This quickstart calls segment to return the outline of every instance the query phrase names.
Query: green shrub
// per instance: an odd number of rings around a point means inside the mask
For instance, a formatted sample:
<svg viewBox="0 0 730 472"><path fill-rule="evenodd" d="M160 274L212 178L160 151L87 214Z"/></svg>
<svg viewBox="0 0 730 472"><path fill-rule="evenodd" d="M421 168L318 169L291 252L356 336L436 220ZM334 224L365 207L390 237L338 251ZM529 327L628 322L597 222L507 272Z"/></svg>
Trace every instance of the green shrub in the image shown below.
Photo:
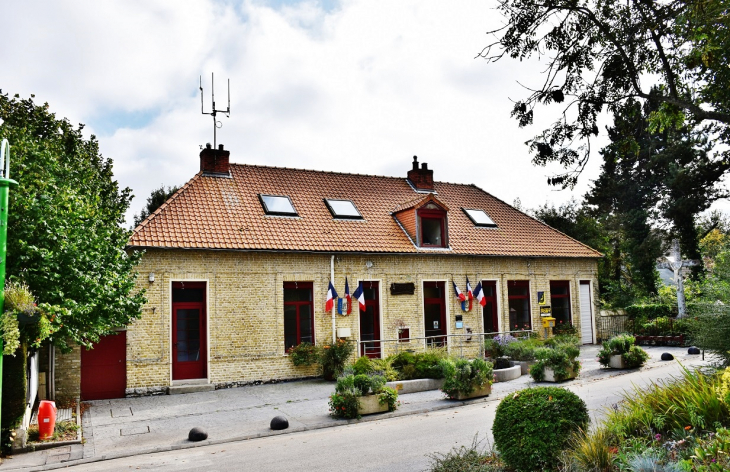
<svg viewBox="0 0 730 472"><path fill-rule="evenodd" d="M635 340L634 336L627 334L621 334L614 337L603 343L603 348L599 351L598 356L599 363L604 366L609 366L611 356L617 355L621 355L627 368L636 368L642 366L650 356L645 351L635 344Z"/></svg>
<svg viewBox="0 0 730 472"><path fill-rule="evenodd" d="M545 346L542 340L535 338L528 338L526 339L517 341L507 345L504 350L504 354L510 358L517 361L531 361L535 360L535 349Z"/></svg>
<svg viewBox="0 0 730 472"><path fill-rule="evenodd" d="M361 395L367 395L371 388L371 384L370 379L367 374L358 374L353 377L354 387L360 391Z"/></svg>
<svg viewBox="0 0 730 472"><path fill-rule="evenodd" d="M671 305L665 304L635 304L625 308L626 313L630 319L637 319L641 318L646 319L655 319L661 317L671 317L673 308Z"/></svg>
<svg viewBox="0 0 730 472"><path fill-rule="evenodd" d="M579 338L577 336L569 334L558 334L544 341L544 344L549 347L566 346L570 346L579 349L581 343Z"/></svg>
<svg viewBox="0 0 730 472"><path fill-rule="evenodd" d="M550 470L556 468L563 450L567 447L572 433L579 429L585 430L590 420L585 403L575 394L565 389L553 387L539 387L524 390L508 395L498 405L492 430L497 448L501 456L508 465L519 471Z"/></svg>
<svg viewBox="0 0 730 472"><path fill-rule="evenodd" d="M500 472L506 470L503 462L497 453L490 448L482 447L476 436L469 447L463 445L458 448L455 447L446 454L438 453L428 455L431 461L429 472Z"/></svg>
<svg viewBox="0 0 730 472"><path fill-rule="evenodd" d="M398 403L398 394L396 390L392 388L388 387L382 387L378 394L378 400L379 404L388 406L388 411L395 411L397 407Z"/></svg>
<svg viewBox="0 0 730 472"><path fill-rule="evenodd" d="M319 357L317 347L311 343L304 342L289 349L289 359L293 364L295 366L309 366L317 364Z"/></svg>
<svg viewBox="0 0 730 472"><path fill-rule="evenodd" d="M553 329L553 335L577 335L578 333L577 329L573 325L573 324L568 322L564 324L557 324Z"/></svg>
<svg viewBox="0 0 730 472"><path fill-rule="evenodd" d="M322 376L328 380L332 380L338 377L343 371L346 364L347 360L354 351L354 344L351 340L338 339L334 344L322 346L319 357L320 369Z"/></svg>
<svg viewBox="0 0 730 472"><path fill-rule="evenodd" d="M370 358L366 356L362 356L354 362L353 367L355 374L367 374L372 372L376 369Z"/></svg>
<svg viewBox="0 0 730 472"><path fill-rule="evenodd" d="M387 381L394 381L398 380L398 371L392 367L390 357L385 359L371 359L370 362L373 368L373 372L378 372L385 376Z"/></svg>
<svg viewBox="0 0 730 472"><path fill-rule="evenodd" d="M530 369L530 374L536 382L544 381L544 368L551 368L554 372L555 379L561 381L570 377L570 369L576 374L580 371L580 362L576 360L579 354L579 349L569 344L557 344L554 348L547 347L535 349L536 362Z"/></svg>
<svg viewBox="0 0 730 472"><path fill-rule="evenodd" d="M398 373L398 380L407 380L423 378L443 378L443 373L439 363L441 359L447 358L448 354L446 350L441 348L433 348L421 353L402 352L390 357L390 364Z"/></svg>
<svg viewBox="0 0 730 472"><path fill-rule="evenodd" d="M487 385L491 385L493 376L493 368L492 364L482 359L478 358L471 361L464 359L457 359L455 362L450 359L442 359L440 363L444 374L444 383L441 390L449 397L453 399L459 395L469 395L475 390Z"/></svg>
<svg viewBox="0 0 730 472"><path fill-rule="evenodd" d="M360 418L358 410L359 406L358 393L355 389L332 393L329 399L329 405L330 413L332 416L344 418Z"/></svg>
<svg viewBox="0 0 730 472"><path fill-rule="evenodd" d="M642 366L649 358L648 353L638 346L631 346L628 352L622 354L622 357L625 363L628 368L636 368Z"/></svg>

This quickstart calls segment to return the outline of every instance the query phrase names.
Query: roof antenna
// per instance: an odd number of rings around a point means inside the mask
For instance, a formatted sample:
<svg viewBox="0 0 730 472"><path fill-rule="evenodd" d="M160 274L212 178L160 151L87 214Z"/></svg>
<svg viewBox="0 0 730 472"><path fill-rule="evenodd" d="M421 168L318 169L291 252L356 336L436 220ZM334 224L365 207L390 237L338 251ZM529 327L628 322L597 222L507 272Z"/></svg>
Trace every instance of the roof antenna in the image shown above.
<svg viewBox="0 0 730 472"><path fill-rule="evenodd" d="M213 119L214 142L213 149L217 149L217 129L222 127L222 123L216 120L217 113L224 113L226 117L230 117L230 79L228 79L228 107L224 110L216 110L214 91L214 74L211 72L211 89L212 103L211 112L205 112L204 109L203 97L202 76L200 76L200 83L199 87L201 95L201 113L204 114L211 115Z"/></svg>

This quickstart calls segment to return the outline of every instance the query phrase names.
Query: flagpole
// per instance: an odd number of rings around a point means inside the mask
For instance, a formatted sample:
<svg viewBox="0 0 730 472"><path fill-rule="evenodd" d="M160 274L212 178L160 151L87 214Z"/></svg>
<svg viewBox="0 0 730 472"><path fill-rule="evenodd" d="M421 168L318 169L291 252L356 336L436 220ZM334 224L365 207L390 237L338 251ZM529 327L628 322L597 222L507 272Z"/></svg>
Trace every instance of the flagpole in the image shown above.
<svg viewBox="0 0 730 472"><path fill-rule="evenodd" d="M332 321L332 340L333 346L336 342L336 324L335 305L333 302L331 311ZM334 267L335 255L331 255L331 277L330 279L332 284L334 285Z"/></svg>

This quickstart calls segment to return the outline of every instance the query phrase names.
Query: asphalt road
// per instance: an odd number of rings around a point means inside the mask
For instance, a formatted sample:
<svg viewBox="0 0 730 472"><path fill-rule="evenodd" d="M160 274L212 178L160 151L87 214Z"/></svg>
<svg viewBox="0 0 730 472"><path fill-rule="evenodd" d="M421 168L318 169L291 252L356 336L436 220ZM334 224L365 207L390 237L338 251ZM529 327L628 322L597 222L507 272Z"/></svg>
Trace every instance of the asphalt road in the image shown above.
<svg viewBox="0 0 730 472"><path fill-rule="evenodd" d="M415 415L230 443L125 458L79 465L71 468L76 471L112 471L135 470L184 471L318 471L426 471L430 463L429 454L448 451L453 447L471 444L476 435L485 447L491 439L491 427L498 402L492 401L456 408ZM606 408L620 401L623 393L634 385L645 388L649 381L680 375L681 366L673 362L652 369L588 382L582 385L571 386L569 382L561 385L573 391L586 401L594 423L600 420Z"/></svg>

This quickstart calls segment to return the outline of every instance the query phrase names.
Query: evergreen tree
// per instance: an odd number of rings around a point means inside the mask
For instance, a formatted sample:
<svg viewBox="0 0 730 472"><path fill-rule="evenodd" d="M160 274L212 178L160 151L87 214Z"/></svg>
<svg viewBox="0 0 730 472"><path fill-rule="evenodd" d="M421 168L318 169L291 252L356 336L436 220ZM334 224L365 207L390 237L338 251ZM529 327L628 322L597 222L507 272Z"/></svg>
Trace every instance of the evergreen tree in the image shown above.
<svg viewBox="0 0 730 472"><path fill-rule="evenodd" d="M143 221L150 215L153 213L174 194L179 190L179 187L175 186L165 188L162 184L159 188L153 190L147 200L146 206L140 211L140 213L134 216L134 227L138 226Z"/></svg>

